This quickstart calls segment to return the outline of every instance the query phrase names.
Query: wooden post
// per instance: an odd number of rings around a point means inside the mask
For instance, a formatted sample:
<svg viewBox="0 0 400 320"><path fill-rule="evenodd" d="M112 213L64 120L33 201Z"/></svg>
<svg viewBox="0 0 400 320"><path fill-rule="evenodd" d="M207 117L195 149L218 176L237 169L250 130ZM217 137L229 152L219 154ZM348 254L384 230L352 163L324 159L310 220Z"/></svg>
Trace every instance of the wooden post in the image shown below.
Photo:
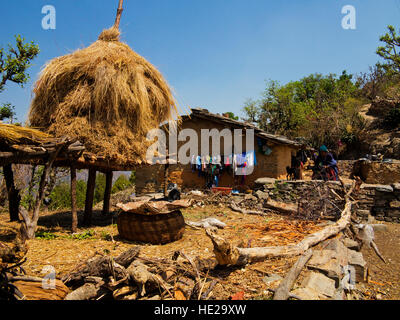
<svg viewBox="0 0 400 320"><path fill-rule="evenodd" d="M12 169L12 164L8 164L3 167L3 171L6 184L6 188L8 193L9 207L10 221L19 221L19 206L21 198L18 188L17 190L14 183L14 175Z"/></svg>
<svg viewBox="0 0 400 320"><path fill-rule="evenodd" d="M66 142L62 142L56 147L56 151L52 154L50 156L47 162L44 167L39 186L38 192L36 196L32 217L30 217L28 212L21 206L19 209L21 215L23 219L20 230L23 237L27 239L34 239L40 212L41 205L43 201L47 178L49 174L53 164L57 156L61 150L66 144Z"/></svg>
<svg viewBox="0 0 400 320"><path fill-rule="evenodd" d="M169 172L169 164L167 164L169 163L165 164L164 173L164 196L167 197L168 197L168 188Z"/></svg>
<svg viewBox="0 0 400 320"><path fill-rule="evenodd" d="M85 203L84 222L85 226L89 226L92 224L92 220L93 204L95 187L96 177L96 170L92 168L89 169L89 174L87 183L87 187Z"/></svg>
<svg viewBox="0 0 400 320"><path fill-rule="evenodd" d="M71 229L72 233L76 233L77 231L78 221L77 212L76 193L76 170L75 166L71 166L70 170L71 172L71 205L72 221L72 225Z"/></svg>
<svg viewBox="0 0 400 320"><path fill-rule="evenodd" d="M119 29L119 28L121 17L123 10L123 0L119 0L119 6L118 6L116 19L114 25L115 28Z"/></svg>
<svg viewBox="0 0 400 320"><path fill-rule="evenodd" d="M113 173L112 171L108 171L107 173L106 171L106 183L104 196L103 207L103 214L109 214L110 212L110 202L112 187Z"/></svg>

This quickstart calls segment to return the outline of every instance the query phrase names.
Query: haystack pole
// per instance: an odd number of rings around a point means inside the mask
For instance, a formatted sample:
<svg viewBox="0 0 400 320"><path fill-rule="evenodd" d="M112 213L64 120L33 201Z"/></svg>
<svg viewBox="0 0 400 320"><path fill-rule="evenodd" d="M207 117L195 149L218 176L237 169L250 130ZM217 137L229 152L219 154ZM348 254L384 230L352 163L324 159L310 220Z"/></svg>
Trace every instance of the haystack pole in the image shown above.
<svg viewBox="0 0 400 320"><path fill-rule="evenodd" d="M3 165L3 170L4 178L6 183L6 187L8 195L9 206L10 222L19 221L19 206L21 199L21 197L18 189L15 187L14 176L12 168L12 164L11 163L4 166Z"/></svg>
<svg viewBox="0 0 400 320"><path fill-rule="evenodd" d="M71 204L72 222L72 226L71 230L73 234L77 232L78 221L77 212L76 191L76 185L77 181L76 176L76 168L73 164L70 169L71 175Z"/></svg>
<svg viewBox="0 0 400 320"><path fill-rule="evenodd" d="M119 0L119 5L117 11L116 19L114 25L115 28L119 29L120 22L123 10L123 0Z"/></svg>

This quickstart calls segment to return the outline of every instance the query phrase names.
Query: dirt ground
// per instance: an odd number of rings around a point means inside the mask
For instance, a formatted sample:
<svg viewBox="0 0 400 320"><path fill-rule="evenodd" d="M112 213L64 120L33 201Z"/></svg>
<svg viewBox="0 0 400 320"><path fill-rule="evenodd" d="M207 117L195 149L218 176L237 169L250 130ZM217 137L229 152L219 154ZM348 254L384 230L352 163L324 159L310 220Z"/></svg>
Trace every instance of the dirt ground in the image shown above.
<svg viewBox="0 0 400 320"><path fill-rule="evenodd" d="M385 223L388 227L387 231L375 232L376 239L375 241L380 251L387 263L385 264L375 253L371 248L364 247L362 250L363 255L368 264L369 272L369 283L365 284L366 294L368 296L372 299L393 300L400 300L400 228L400 224L389 223Z"/></svg>
<svg viewBox="0 0 400 320"><path fill-rule="evenodd" d="M59 279L72 270L79 263L98 254L118 255L134 245L142 245L141 257L172 257L175 251L182 250L189 256L207 258L213 257L213 247L211 241L205 234L204 230L197 230L187 226L183 238L176 242L164 245L146 245L125 241L119 237L115 217L102 215L99 211L94 212L93 227L88 229L79 229L78 235L70 235L71 215L69 211L42 213L39 222L37 238L28 242L29 249L24 267L28 275L43 276L42 271L44 266L49 265L53 266ZM274 214L264 217L240 214L214 205L202 208L192 208L182 211L186 220L197 221L207 217L214 217L226 223L228 227L218 232L225 238L242 247L272 246L294 244L300 241L306 236L319 230L324 227L324 222L311 222L295 220ZM244 293L244 299L270 299L272 295L268 289L275 289L279 282L266 283L262 280L267 276L276 275L284 277L297 258L276 258L259 263L252 264L243 268L219 268L209 275L219 281L213 290L212 299L225 300L236 294ZM363 285L368 299L400 299L400 256L397 249L400 244L400 225L388 224L388 232L377 234L377 244L389 263L385 265L372 250L364 247L363 252L369 265L371 282ZM11 242L15 236L15 229L19 224L9 222L7 213L1 213L0 218L0 242ZM80 221L84 217L79 213Z"/></svg>

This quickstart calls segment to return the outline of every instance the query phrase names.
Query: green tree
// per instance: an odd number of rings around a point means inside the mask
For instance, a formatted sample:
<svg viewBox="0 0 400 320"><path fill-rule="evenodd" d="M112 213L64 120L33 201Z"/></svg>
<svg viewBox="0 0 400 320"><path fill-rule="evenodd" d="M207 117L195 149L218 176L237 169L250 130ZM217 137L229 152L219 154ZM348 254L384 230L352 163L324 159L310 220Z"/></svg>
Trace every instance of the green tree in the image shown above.
<svg viewBox="0 0 400 320"><path fill-rule="evenodd" d="M353 76L344 71L340 76L330 74L325 76L320 74L312 74L297 81L293 81L283 85L276 81L269 81L261 100L245 104L243 111L250 118L257 121L259 127L271 133L285 135L290 138L303 137L312 145L317 146L323 143L327 144L332 148L336 148L340 139L348 137L350 131L356 136L361 125L358 116L358 108L361 104L355 97L359 91L358 85L353 82Z"/></svg>
<svg viewBox="0 0 400 320"><path fill-rule="evenodd" d="M70 184L66 182L63 182L55 186L50 195L51 202L49 206L49 210L70 209L71 207L71 195ZM77 183L76 188L77 208L81 209L85 207L86 189L86 182L82 180L78 180Z"/></svg>
<svg viewBox="0 0 400 320"><path fill-rule="evenodd" d="M376 53L386 61L382 66L386 69L387 72L392 73L400 74L400 35L397 34L395 29L391 24L387 27L389 32L384 35L380 37L380 41L385 43L385 45L378 47Z"/></svg>
<svg viewBox="0 0 400 320"><path fill-rule="evenodd" d="M94 204L96 204L104 200L104 195L106 183L106 178L105 174L101 173L98 173L96 177L96 182L94 196Z"/></svg>
<svg viewBox="0 0 400 320"><path fill-rule="evenodd" d="M132 185L128 178L123 174L119 176L115 182L112 188L112 192L113 194L127 189L128 188Z"/></svg>
<svg viewBox="0 0 400 320"><path fill-rule="evenodd" d="M0 92L3 91L5 86L8 81L14 82L22 87L29 80L29 76L26 71L31 65L31 61L38 55L39 51L39 47L33 42L28 43L24 43L26 40L19 35L15 35L16 43L15 47L8 45L8 53L2 48L0 48Z"/></svg>
<svg viewBox="0 0 400 320"><path fill-rule="evenodd" d="M14 108L10 103L5 103L0 106L0 121L2 121L5 119L10 119L11 123L12 122L15 115Z"/></svg>
<svg viewBox="0 0 400 320"><path fill-rule="evenodd" d="M130 181L131 185L135 185L136 179L136 172L134 171L132 171L129 178L129 183Z"/></svg>
<svg viewBox="0 0 400 320"><path fill-rule="evenodd" d="M231 112L228 112L224 113L224 115L233 120L239 120L239 117L237 116L235 116L235 114Z"/></svg>
<svg viewBox="0 0 400 320"><path fill-rule="evenodd" d="M253 123L258 123L259 111L257 106L258 102L251 99L247 99L244 104L243 111L246 116L247 117L241 118L245 121Z"/></svg>
<svg viewBox="0 0 400 320"><path fill-rule="evenodd" d="M8 51L4 50L4 48L0 48L0 93L4 91L6 83L9 81L13 82L23 87L29 79L29 75L26 71L31 65L31 61L39 54L39 47L33 42L25 43L25 39L19 35L15 35L16 43L14 48L10 43L8 46ZM14 108L10 103L0 104L0 122L8 118L12 124L12 122L15 115Z"/></svg>

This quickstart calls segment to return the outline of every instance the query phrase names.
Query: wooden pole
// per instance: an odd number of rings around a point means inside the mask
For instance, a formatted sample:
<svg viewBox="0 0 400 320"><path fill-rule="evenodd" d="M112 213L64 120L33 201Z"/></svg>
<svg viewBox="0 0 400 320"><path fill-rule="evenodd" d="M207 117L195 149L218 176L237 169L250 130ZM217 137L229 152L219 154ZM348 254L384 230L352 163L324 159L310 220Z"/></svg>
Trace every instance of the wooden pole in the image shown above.
<svg viewBox="0 0 400 320"><path fill-rule="evenodd" d="M40 212L41 205L43 201L47 178L49 174L53 164L57 156L66 143L62 142L58 147L57 145L56 151L52 154L50 156L44 167L39 186L38 192L36 196L32 217L30 217L28 212L21 206L19 210L23 219L21 226L21 234L27 239L34 239Z"/></svg>
<svg viewBox="0 0 400 320"><path fill-rule="evenodd" d="M164 171L164 196L167 197L168 197L168 189L169 173L169 164L167 164L169 163L165 164Z"/></svg>
<svg viewBox="0 0 400 320"><path fill-rule="evenodd" d="M118 6L116 19L114 25L115 28L118 29L119 29L119 28L121 17L123 10L123 0L119 0L119 6Z"/></svg>
<svg viewBox="0 0 400 320"><path fill-rule="evenodd" d="M71 169L71 203L72 221L72 225L71 229L72 233L76 233L77 231L78 221L77 212L76 193L76 170L75 166L71 166L70 171Z"/></svg>
<svg viewBox="0 0 400 320"><path fill-rule="evenodd" d="M90 168L89 170L89 174L87 183L87 187L85 203L84 222L85 226L89 226L92 224L92 220L93 204L95 187L96 177L96 169Z"/></svg>
<svg viewBox="0 0 400 320"><path fill-rule="evenodd" d="M103 207L103 214L109 214L110 212L110 202L112 187L113 173L112 171L108 171L106 174L106 183L104 196Z"/></svg>
<svg viewBox="0 0 400 320"><path fill-rule="evenodd" d="M12 164L8 164L3 167L3 171L6 184L6 187L8 195L9 205L9 209L10 221L19 221L19 206L21 198L18 188L17 190L14 183L14 176L12 168Z"/></svg>
<svg viewBox="0 0 400 320"><path fill-rule="evenodd" d="M276 291L274 295L273 300L287 300L290 295L290 291L299 275L306 264L311 258L313 253L312 249L309 249L299 258L295 264L290 270L286 276L282 281Z"/></svg>

